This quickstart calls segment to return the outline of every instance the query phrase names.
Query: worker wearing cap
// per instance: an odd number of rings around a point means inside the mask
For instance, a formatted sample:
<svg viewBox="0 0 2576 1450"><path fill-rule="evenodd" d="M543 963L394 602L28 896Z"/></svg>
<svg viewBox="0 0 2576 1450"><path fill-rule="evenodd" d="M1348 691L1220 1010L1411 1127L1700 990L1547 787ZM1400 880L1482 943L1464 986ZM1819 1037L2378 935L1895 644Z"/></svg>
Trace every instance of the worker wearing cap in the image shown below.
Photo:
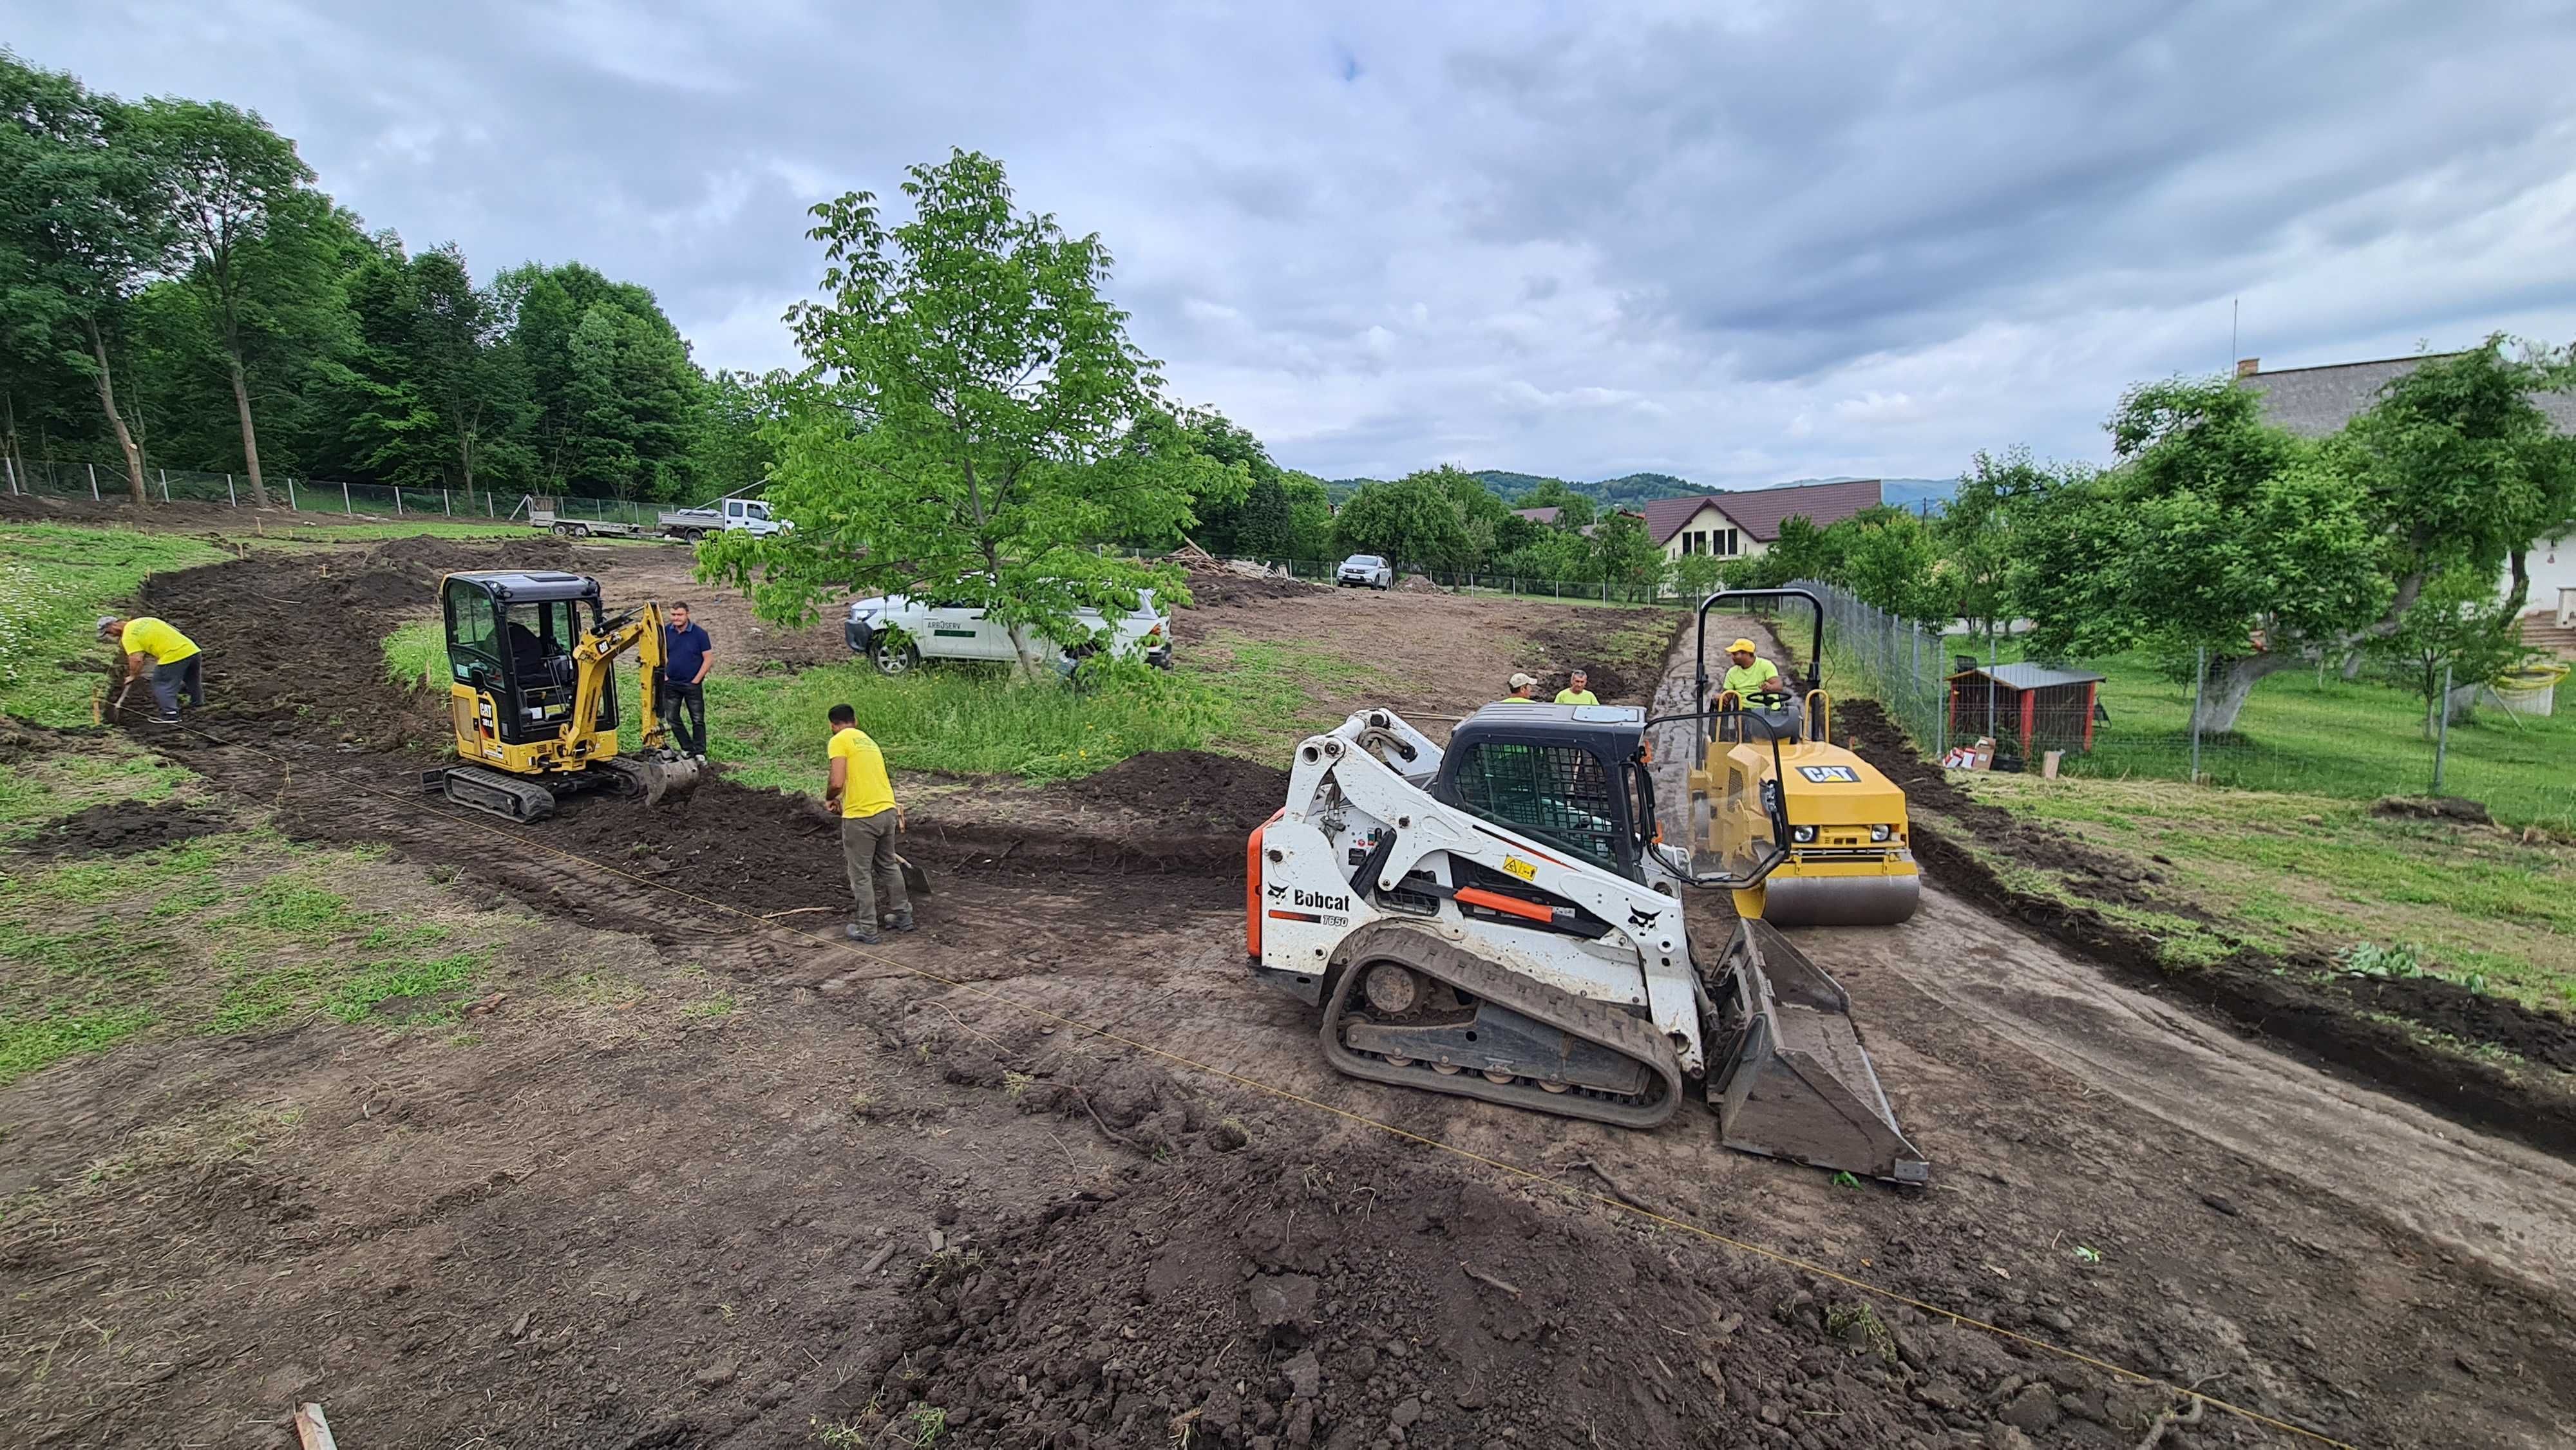
<svg viewBox="0 0 2576 1450"><path fill-rule="evenodd" d="M129 618L112 616L98 619L97 632L101 641L115 641L126 656L125 685L128 690L148 669L158 708L150 723L161 725L177 724L183 691L190 707L201 708L205 705L200 646L164 620L150 616Z"/></svg>
<svg viewBox="0 0 2576 1450"><path fill-rule="evenodd" d="M831 732L827 747L828 771L825 807L838 814L844 865L857 910L845 933L850 940L871 946L881 941L880 922L903 934L915 930L914 912L906 891L895 837L905 828L905 815L896 801L880 746L856 725L853 706L836 704L826 713Z"/></svg>
<svg viewBox="0 0 2576 1450"><path fill-rule="evenodd" d="M1597 696L1588 688L1588 674L1578 668L1570 673L1568 686L1557 693L1553 702L1562 705L1595 705L1599 703Z"/></svg>
<svg viewBox="0 0 2576 1450"><path fill-rule="evenodd" d="M1502 703L1536 703L1533 693L1539 682L1535 677L1524 672L1517 672L1509 677L1508 686L1510 692Z"/></svg>
<svg viewBox="0 0 2576 1450"><path fill-rule="evenodd" d="M1748 638L1738 638L1728 648L1731 665L1724 673L1720 691L1734 693L1741 701L1748 701L1757 693L1781 690L1779 670L1770 661L1759 657L1755 644Z"/></svg>

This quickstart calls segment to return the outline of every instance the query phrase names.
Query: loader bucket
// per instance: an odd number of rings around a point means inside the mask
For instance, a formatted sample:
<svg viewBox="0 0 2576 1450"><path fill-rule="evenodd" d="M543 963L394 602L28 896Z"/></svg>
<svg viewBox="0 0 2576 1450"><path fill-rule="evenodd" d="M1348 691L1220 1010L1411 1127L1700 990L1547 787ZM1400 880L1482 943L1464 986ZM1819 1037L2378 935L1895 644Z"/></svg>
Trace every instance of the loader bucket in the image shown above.
<svg viewBox="0 0 2576 1450"><path fill-rule="evenodd" d="M660 756L646 755L638 761L643 803L649 808L666 798L685 797L696 789L700 778L700 768L695 761L683 756Z"/></svg>
<svg viewBox="0 0 2576 1450"><path fill-rule="evenodd" d="M1721 1142L1736 1149L1903 1183L1927 1182L1929 1164L1899 1129L1853 1021L1845 991L1763 920L1743 919L1726 949L1713 988L1718 1040L1730 1043L1725 1057L1712 1065L1707 1097L1719 1117Z"/></svg>

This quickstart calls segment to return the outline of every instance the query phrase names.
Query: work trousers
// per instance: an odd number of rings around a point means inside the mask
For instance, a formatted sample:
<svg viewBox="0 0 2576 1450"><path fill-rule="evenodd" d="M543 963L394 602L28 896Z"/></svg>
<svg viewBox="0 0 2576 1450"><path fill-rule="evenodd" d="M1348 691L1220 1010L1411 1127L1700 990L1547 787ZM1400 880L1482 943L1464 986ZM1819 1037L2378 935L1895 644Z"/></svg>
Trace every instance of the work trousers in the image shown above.
<svg viewBox="0 0 2576 1450"><path fill-rule="evenodd" d="M686 681L664 676L658 706L680 753L696 756L706 755L707 731L703 682Z"/></svg>
<svg viewBox="0 0 2576 1450"><path fill-rule="evenodd" d="M183 694L191 708L202 708L205 703L202 669L203 651L176 662L155 661L151 674L151 684L157 702L159 715L165 718L177 715Z"/></svg>
<svg viewBox="0 0 2576 1450"><path fill-rule="evenodd" d="M911 910L897 856L897 812L890 808L865 817L844 817L841 822L841 839L846 871L855 902L855 924L871 931L879 925L880 915L899 918Z"/></svg>

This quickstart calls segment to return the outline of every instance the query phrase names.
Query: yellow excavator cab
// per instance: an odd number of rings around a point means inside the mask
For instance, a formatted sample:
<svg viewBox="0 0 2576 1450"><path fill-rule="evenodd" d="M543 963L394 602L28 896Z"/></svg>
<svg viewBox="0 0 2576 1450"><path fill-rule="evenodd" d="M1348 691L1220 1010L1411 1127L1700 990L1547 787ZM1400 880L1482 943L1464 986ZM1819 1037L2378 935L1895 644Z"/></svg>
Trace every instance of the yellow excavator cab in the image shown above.
<svg viewBox="0 0 2576 1450"><path fill-rule="evenodd" d="M652 602L605 617L598 580L554 571L473 571L445 575L439 594L450 677L449 706L458 765L422 773L423 787L464 805L523 822L549 814L559 797L594 789L638 798L648 805L695 788L699 765L666 747L654 681L662 661L662 618ZM614 662L629 650L636 651L644 677L632 728L623 732Z"/></svg>

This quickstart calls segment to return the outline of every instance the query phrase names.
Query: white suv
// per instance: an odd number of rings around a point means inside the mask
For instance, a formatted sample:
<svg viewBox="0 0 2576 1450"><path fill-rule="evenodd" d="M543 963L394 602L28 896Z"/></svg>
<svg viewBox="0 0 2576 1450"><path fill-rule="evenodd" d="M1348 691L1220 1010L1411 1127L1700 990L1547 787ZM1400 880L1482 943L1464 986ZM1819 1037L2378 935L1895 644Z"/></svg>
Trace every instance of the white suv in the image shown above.
<svg viewBox="0 0 2576 1450"><path fill-rule="evenodd" d="M1380 556L1364 555L1353 555L1342 562L1337 571L1336 580L1338 586L1361 586L1389 590L1394 584L1393 571L1388 561Z"/></svg>
<svg viewBox="0 0 2576 1450"><path fill-rule="evenodd" d="M845 639L852 652L870 658L882 673L901 676L925 659L1009 661L1016 657L1007 626L988 619L984 608L964 603L939 603L903 594L852 601L845 618ZM1172 667L1172 626L1149 590L1140 592L1139 608L1117 619L1108 648L1118 655L1134 654L1156 668ZM1078 609L1075 619L1094 632L1110 625L1099 610ZM1058 650L1058 668L1069 673L1076 661L1075 652ZM1079 652L1089 654L1096 647L1084 645Z"/></svg>

